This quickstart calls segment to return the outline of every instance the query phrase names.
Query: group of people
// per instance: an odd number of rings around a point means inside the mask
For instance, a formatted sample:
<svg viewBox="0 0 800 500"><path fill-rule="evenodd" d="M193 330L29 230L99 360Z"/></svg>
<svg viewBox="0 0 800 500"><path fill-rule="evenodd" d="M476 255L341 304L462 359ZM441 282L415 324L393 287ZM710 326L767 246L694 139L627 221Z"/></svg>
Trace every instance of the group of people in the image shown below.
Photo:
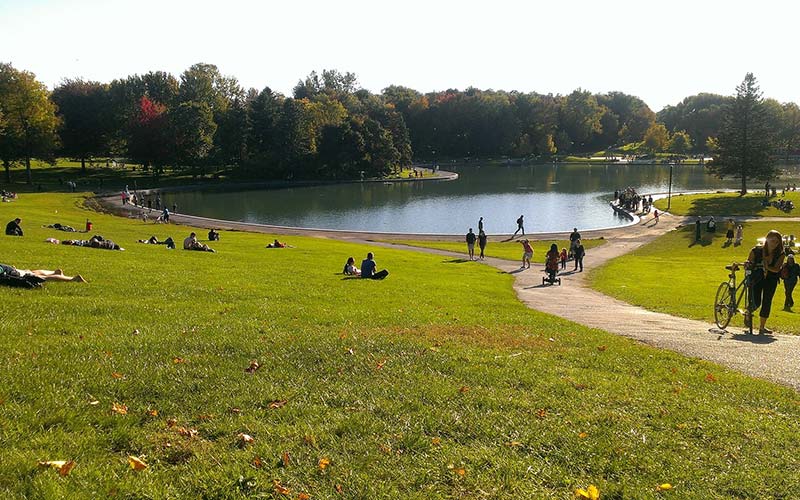
<svg viewBox="0 0 800 500"><path fill-rule="evenodd" d="M628 187L623 190L615 190L614 195L614 200L619 207L629 212L648 211L653 204L653 200L652 196L646 197L639 195L633 187ZM647 210L643 209L647 206Z"/></svg>
<svg viewBox="0 0 800 500"><path fill-rule="evenodd" d="M377 271L377 265L374 259L374 255L372 252L368 252L367 256L361 263L361 270L355 266L355 260L352 256L348 258L344 266L343 271L344 275L369 279L380 280L386 278L389 274L388 270L384 269L380 271Z"/></svg>

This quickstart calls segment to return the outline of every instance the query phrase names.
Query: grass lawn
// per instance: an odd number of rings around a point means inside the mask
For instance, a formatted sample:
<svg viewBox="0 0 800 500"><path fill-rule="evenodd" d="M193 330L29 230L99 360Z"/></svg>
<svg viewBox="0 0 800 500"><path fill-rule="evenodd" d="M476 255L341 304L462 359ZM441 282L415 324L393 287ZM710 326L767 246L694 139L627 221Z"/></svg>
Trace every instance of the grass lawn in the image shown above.
<svg viewBox="0 0 800 500"><path fill-rule="evenodd" d="M640 249L611 261L604 266L591 271L590 278L594 288L627 302L656 311L712 322L714 297L719 284L728 278L724 265L746 260L750 249L756 244L756 238L765 236L770 229L776 229L787 234L800 234L800 226L796 223L753 222L744 225L744 243L741 247L725 246L725 224L720 224L712 240L704 230L702 244L694 244L694 226L689 226L669 233ZM782 282L774 296L772 312L768 325L783 333L800 334L800 310L782 311L785 296ZM733 319L732 325L737 328L742 326L743 318L739 315ZM738 279L742 279L743 273L738 273Z"/></svg>
<svg viewBox="0 0 800 500"><path fill-rule="evenodd" d="M800 216L800 192L786 192L785 200L791 200L797 208L789 212L785 212L773 207L762 207L761 203L764 198L763 193L749 193L743 197L734 192L728 193L701 194L691 195L677 195L672 197L670 212L676 215L702 216L706 217L711 215L734 216L746 216L751 215L777 217L795 217ZM667 199L659 199L654 203L659 210L666 211ZM770 198L770 201L777 201L781 199L779 191L779 196Z"/></svg>
<svg viewBox="0 0 800 500"><path fill-rule="evenodd" d="M521 261L523 251L520 243L521 237L512 241L507 241L505 236L502 240L492 241L492 236L489 236L484 256L516 261ZM386 240L386 242L411 246L436 249L467 254L466 242L425 240ZM544 262L545 256L552 243L556 243L559 249L569 248L569 240L549 240L535 241L531 240L530 243L534 250L534 257L532 262ZM584 239L582 242L587 252L596 247L606 242L601 239ZM475 256L480 255L480 250L476 242Z"/></svg>
<svg viewBox="0 0 800 500"><path fill-rule="evenodd" d="M8 219L21 216L25 237L0 237L1 261L21 267L56 268L85 276L91 283L48 283L40 290L0 289L0 498L10 498L360 498L572 498L574 489L596 484L603 498L783 498L799 490L800 442L800 396L789 389L526 309L514 296L511 277L486 266L394 249L374 248L379 266L392 271L386 281L347 279L338 274L348 255L363 256L371 247L322 239L284 237L295 249L266 250L270 235L223 231L215 255L134 243L151 235L183 237L190 227L157 225L86 212L74 194L31 194L1 206ZM90 216L98 233L123 245L125 252L50 245L42 240L65 235L40 226L54 221L79 227ZM75 467L65 477L36 463L47 460L75 460ZM149 464L144 471L129 467L129 455ZM673 490L657 494L657 484L672 483Z"/></svg>

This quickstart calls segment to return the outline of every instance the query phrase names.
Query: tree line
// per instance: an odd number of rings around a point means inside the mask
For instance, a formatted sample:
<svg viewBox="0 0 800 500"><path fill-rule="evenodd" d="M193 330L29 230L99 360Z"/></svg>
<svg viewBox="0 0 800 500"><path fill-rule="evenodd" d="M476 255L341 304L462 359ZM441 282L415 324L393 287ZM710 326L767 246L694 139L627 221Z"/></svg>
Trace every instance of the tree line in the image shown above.
<svg viewBox="0 0 800 500"><path fill-rule="evenodd" d="M158 176L167 167L202 174L211 169L226 169L247 177L271 179L343 179L386 176L416 159L434 161L445 158L534 157L602 152L607 155L670 152L681 155L715 153L722 135L726 112L734 106L735 97L700 93L655 113L640 98L620 92L596 94L582 89L563 95L471 89L423 93L403 86L389 86L378 95L359 87L355 74L329 70L311 74L299 81L288 97L268 88L245 90L235 78L222 75L214 64L194 64L177 78L165 72L152 72L103 83L76 79L65 79L51 92L29 72L0 63L0 157L9 179L11 165L25 164L30 182L30 159L52 160L57 156L79 159L83 167L92 158L122 157L144 166ZM796 104L762 99L771 153L794 154L800 146L800 110Z"/></svg>

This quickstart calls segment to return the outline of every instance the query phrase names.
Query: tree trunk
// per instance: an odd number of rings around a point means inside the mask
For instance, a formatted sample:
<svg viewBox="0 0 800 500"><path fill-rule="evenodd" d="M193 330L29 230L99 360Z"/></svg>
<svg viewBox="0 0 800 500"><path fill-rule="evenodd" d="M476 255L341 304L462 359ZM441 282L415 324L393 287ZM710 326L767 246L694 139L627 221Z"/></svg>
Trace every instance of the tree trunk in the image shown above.
<svg viewBox="0 0 800 500"><path fill-rule="evenodd" d="M87 173L86 172L85 157L82 156L81 159L81 169L83 174Z"/></svg>
<svg viewBox="0 0 800 500"><path fill-rule="evenodd" d="M6 181L9 185L11 183L10 168L10 163L8 160L4 160L3 163L5 169L6 177Z"/></svg>
<svg viewBox="0 0 800 500"><path fill-rule="evenodd" d="M743 175L741 178L742 185L741 183L741 195L743 196L747 194L746 179L745 175L744 177Z"/></svg>
<svg viewBox="0 0 800 500"><path fill-rule="evenodd" d="M30 158L26 158L25 161L26 168L27 184L32 184L32 173L31 169Z"/></svg>

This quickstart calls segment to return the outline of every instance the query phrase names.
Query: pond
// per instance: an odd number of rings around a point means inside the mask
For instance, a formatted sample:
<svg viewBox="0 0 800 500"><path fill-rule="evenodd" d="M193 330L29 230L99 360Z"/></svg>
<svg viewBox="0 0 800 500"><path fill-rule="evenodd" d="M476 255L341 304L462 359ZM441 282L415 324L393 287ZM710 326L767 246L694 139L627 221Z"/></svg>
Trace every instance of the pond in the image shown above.
<svg viewBox="0 0 800 500"><path fill-rule="evenodd" d="M631 186L641 193L667 192L670 167L666 165L613 165L542 164L538 165L449 166L444 169L459 173L459 180L380 183L353 183L263 190L175 192L161 195L168 207L176 202L180 213L238 221L299 227L382 232L464 234L471 227L477 229L477 219L483 215L487 234L512 233L519 214L525 214L525 232L569 231L573 228L594 229L626 225L629 221L616 215L608 205L614 190ZM707 174L703 166L681 165L673 169L673 191L679 191L739 187L736 180L720 180ZM761 184L753 181L753 188Z"/></svg>

